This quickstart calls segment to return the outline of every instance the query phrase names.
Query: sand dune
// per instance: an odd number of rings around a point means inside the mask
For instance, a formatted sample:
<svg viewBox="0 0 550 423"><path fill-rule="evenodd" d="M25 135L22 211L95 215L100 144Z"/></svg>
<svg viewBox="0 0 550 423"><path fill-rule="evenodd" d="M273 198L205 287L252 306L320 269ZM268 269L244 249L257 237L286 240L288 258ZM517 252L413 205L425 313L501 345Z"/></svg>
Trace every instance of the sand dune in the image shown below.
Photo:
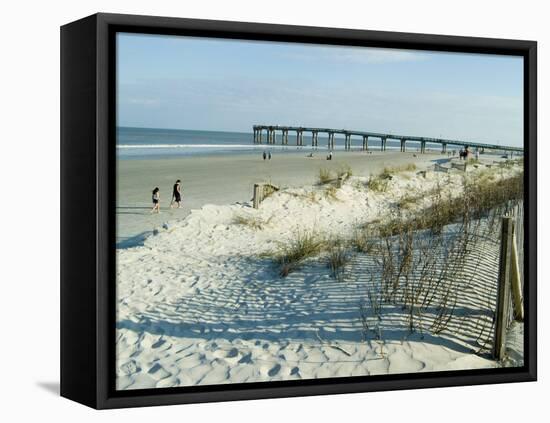
<svg viewBox="0 0 550 423"><path fill-rule="evenodd" d="M380 287L381 263L366 253L354 255L342 280L333 277L328 270L326 260L318 256L283 279L270 260L261 256L288 241L301 231L314 231L330 238L352 234L357 225L385 218L394 211L396 199L412 193L420 196L442 183L450 196L460 194L462 172L445 174L429 172L425 178L412 171L398 173L391 181L387 192L372 192L365 188L366 176L354 176L330 196L324 186L308 185L285 188L266 199L258 210L252 209L249 201L228 205L207 204L193 211L184 219L170 221L153 236L147 237L141 246L117 250L117 389L130 389L402 373L494 367L498 365L485 354L490 343L495 294L498 253L494 240L479 236L468 255L462 273L453 282L460 293L453 318L441 332L432 330L440 311L434 306L418 317L416 331L409 330L407 310L388 304L378 311L365 305ZM236 223L235 216L253 218L259 228ZM505 177L519 170L514 168L501 170L498 177ZM456 235L452 224L443 234L450 239ZM449 254L442 245L440 254ZM481 171L472 167L469 173Z"/></svg>
<svg viewBox="0 0 550 423"><path fill-rule="evenodd" d="M235 154L224 156L192 157L183 157L168 159L132 160L118 160L117 165L117 239L118 247L126 247L141 244L146 236L150 235L155 227L161 226L164 221L185 218L191 210L196 210L207 204L222 205L250 201L254 183L269 181L281 186L297 186L313 184L321 167L336 169L344 164L350 165L358 176L364 176L381 171L386 166L396 166L413 162L420 167L432 165L436 160L445 160L442 155L431 153L414 157L415 153L382 152L374 151L370 155L363 152L337 152L332 161L325 160L326 151L321 149L316 151L313 158L305 157L312 150L305 148L292 153L274 154L272 160L262 161L260 154ZM177 178L182 179L183 193L183 209L168 209L173 184ZM157 185L161 191L161 215L151 215L151 191Z"/></svg>

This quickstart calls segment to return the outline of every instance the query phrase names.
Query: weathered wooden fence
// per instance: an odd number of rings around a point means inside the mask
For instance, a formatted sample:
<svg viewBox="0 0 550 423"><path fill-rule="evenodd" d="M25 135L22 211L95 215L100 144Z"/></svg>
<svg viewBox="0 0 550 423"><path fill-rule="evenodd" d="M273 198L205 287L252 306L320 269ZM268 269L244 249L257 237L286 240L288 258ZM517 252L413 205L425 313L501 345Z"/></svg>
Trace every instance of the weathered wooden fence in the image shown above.
<svg viewBox="0 0 550 423"><path fill-rule="evenodd" d="M253 208L257 209L262 201L274 192L279 190L280 188L270 183L258 183L254 184L253 199Z"/></svg>
<svg viewBox="0 0 550 423"><path fill-rule="evenodd" d="M462 163L451 162L451 166L453 169L457 169L465 172L466 170L467 164L466 162Z"/></svg>
<svg viewBox="0 0 550 423"><path fill-rule="evenodd" d="M442 172L447 173L450 169L439 164L440 163L435 163L434 166L434 171L437 172Z"/></svg>
<svg viewBox="0 0 550 423"><path fill-rule="evenodd" d="M498 283L497 294L497 304L495 318L495 329L493 351L494 358L501 360L505 357L506 332L514 320L523 320L524 316L523 301L523 279L524 271L523 267L524 259L523 250L524 236L524 227L523 223L524 215L523 201L511 207L510 212L502 218Z"/></svg>
<svg viewBox="0 0 550 423"><path fill-rule="evenodd" d="M337 188L341 188L343 184L350 176L349 172L346 172L337 176L336 184Z"/></svg>

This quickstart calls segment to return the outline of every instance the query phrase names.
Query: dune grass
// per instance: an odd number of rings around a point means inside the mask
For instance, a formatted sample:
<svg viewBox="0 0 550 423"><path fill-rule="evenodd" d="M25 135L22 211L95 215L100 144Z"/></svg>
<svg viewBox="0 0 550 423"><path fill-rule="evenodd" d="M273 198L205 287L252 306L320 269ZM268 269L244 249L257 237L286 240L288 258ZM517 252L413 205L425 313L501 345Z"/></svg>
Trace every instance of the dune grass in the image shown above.
<svg viewBox="0 0 550 423"><path fill-rule="evenodd" d="M377 175L371 175L367 183L367 187L372 191L377 192L386 192L389 185L389 181L393 178L395 174L402 172L413 171L417 168L414 163L410 163L401 166L391 167L385 167L382 172Z"/></svg>
<svg viewBox="0 0 550 423"><path fill-rule="evenodd" d="M416 164L412 163L402 165L398 166L385 167L383 170L382 175L394 175L398 173L411 171L415 171L417 168Z"/></svg>
<svg viewBox="0 0 550 423"><path fill-rule="evenodd" d="M371 175L368 180L367 185L368 189L375 192L386 192L388 188L389 180L386 176L381 174L382 175L373 176Z"/></svg>
<svg viewBox="0 0 550 423"><path fill-rule="evenodd" d="M492 210L498 209L505 213L510 203L523 199L523 171L522 173L508 178L496 179L486 176L468 179L464 177L463 184L463 195L458 197L443 197L440 186L432 192L431 205L418 213L411 219L405 220L399 217L379 226L379 233L383 235L395 235L409 231L415 231L428 229L433 233L439 233L444 226L461 221L480 218L485 216Z"/></svg>
<svg viewBox="0 0 550 423"><path fill-rule="evenodd" d="M331 185L326 188L323 193L325 198L330 201L330 200L335 201L339 201L337 194L338 189L334 186Z"/></svg>
<svg viewBox="0 0 550 423"><path fill-rule="evenodd" d="M332 276L339 281L344 281L344 276L345 267L351 260L351 253L344 243L341 239L334 239L327 243L328 257L328 267L330 268Z"/></svg>
<svg viewBox="0 0 550 423"><path fill-rule="evenodd" d="M360 253L370 253L374 250L375 243L372 236L370 232L370 225L366 226L357 227L351 238L350 242L350 246Z"/></svg>
<svg viewBox="0 0 550 423"><path fill-rule="evenodd" d="M421 196L408 194L402 197L396 201L396 205L399 209L406 210L410 210L414 208L415 208L423 197Z"/></svg>
<svg viewBox="0 0 550 423"><path fill-rule="evenodd" d="M293 272L307 259L315 256L321 253L325 247L326 243L324 239L314 232L306 232L298 232L295 237L285 244L281 244L277 250L268 252L262 256L270 258L278 265L280 276L284 277Z"/></svg>
<svg viewBox="0 0 550 423"><path fill-rule="evenodd" d="M324 185L329 183L333 181L334 180L334 176L332 172L329 169L325 168L320 168L319 171L318 180L318 184L320 185Z"/></svg>
<svg viewBox="0 0 550 423"><path fill-rule="evenodd" d="M427 331L438 334L448 330L454 318L461 285L455 282L463 279L464 263L478 238L487 239L487 234L498 232L498 226L489 223L501 216L514 204L523 198L523 172L508 177L502 173L502 169L487 169L463 176L459 195L455 198L449 195L443 188L452 182L450 175L424 194L409 194L395 200L395 208L390 219L382 221L371 221L367 224L358 225L351 235L331 235L314 232L303 232L298 234L275 251L266 254L278 267L279 276L286 277L306 263L325 263L330 276L341 282L350 276L349 269L353 259L362 260L361 255L368 254L375 269L362 277L379 278L376 290L367 293L370 305L364 298L360 309L365 339L375 333L377 323L380 319L382 306L400 307L406 315L406 325L410 331ZM388 183L392 171L386 171L369 179L369 183ZM458 223L451 229L454 234L450 239L446 227ZM489 224L486 229L477 223L483 218ZM323 192L336 192L334 185L329 185ZM446 251L445 258L441 258L440 252L443 247ZM486 330L484 322L480 327L480 333Z"/></svg>
<svg viewBox="0 0 550 423"><path fill-rule="evenodd" d="M338 178L346 176L346 177L350 177L353 176L353 171L350 165L346 163L342 163L337 170L337 176Z"/></svg>
<svg viewBox="0 0 550 423"><path fill-rule="evenodd" d="M269 221L265 222L254 216L243 214L236 214L233 218L232 224L245 226L255 230L260 230L264 228L264 227Z"/></svg>

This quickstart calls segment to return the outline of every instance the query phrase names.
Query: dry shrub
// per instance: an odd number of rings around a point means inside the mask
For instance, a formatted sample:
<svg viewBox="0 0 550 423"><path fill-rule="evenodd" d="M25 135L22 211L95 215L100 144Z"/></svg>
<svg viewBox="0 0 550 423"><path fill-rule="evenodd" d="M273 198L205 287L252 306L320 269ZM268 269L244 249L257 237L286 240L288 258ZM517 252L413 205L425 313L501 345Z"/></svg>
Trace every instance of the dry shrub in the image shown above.
<svg viewBox="0 0 550 423"><path fill-rule="evenodd" d="M324 185L329 183L333 181L334 180L334 176L330 170L326 168L320 168L319 171L318 180L318 184L320 185Z"/></svg>
<svg viewBox="0 0 550 423"><path fill-rule="evenodd" d="M282 244L277 251L269 252L262 255L273 259L275 263L279 266L279 274L283 277L294 271L301 265L303 261L319 254L323 251L326 243L317 233L311 232L299 232L294 239L290 240L287 244Z"/></svg>
<svg viewBox="0 0 550 423"><path fill-rule="evenodd" d="M376 192L386 192L388 188L389 178L385 177L385 175L372 176L372 174L367 182L367 186L369 190Z"/></svg>
<svg viewBox="0 0 550 423"><path fill-rule="evenodd" d="M411 171L415 171L417 168L416 164L412 163L402 165L398 166L385 167L383 170L382 175L393 175L402 172Z"/></svg>
<svg viewBox="0 0 550 423"><path fill-rule="evenodd" d="M233 218L233 222L234 224L246 226L256 230L261 230L267 222L264 222L257 217L243 214L236 214Z"/></svg>
<svg viewBox="0 0 550 423"><path fill-rule="evenodd" d="M328 255L328 265L331 270L332 276L339 281L343 281L344 275L345 266L349 263L351 259L351 255L343 241L339 239L335 239L330 241L327 245Z"/></svg>
<svg viewBox="0 0 550 423"><path fill-rule="evenodd" d="M351 167L349 164L345 163L340 165L337 171L337 176L338 178L346 176L346 177L350 177L353 176L353 172Z"/></svg>
<svg viewBox="0 0 550 423"><path fill-rule="evenodd" d="M336 201L338 201L337 193L338 189L336 187L332 186L328 186L324 191L324 195L326 199Z"/></svg>

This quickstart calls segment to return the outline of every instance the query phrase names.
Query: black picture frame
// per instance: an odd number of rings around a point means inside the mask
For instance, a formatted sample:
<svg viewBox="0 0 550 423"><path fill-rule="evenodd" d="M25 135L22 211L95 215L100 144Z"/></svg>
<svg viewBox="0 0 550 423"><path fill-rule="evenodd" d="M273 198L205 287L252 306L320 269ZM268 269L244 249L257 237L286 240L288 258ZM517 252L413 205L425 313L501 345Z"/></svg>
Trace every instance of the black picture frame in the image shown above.
<svg viewBox="0 0 550 423"><path fill-rule="evenodd" d="M65 25L61 31L61 396L98 409L313 395L531 381L537 378L536 318L537 278L536 254L537 236L536 160L537 144L537 43L526 41L328 28L111 14L99 13ZM524 57L524 120L526 232L525 251L525 366L517 368L453 371L414 374L292 381L121 391L114 390L115 306L114 260L115 248L114 220L115 182L115 36L116 32L202 36L206 37L395 48L422 50L516 55Z"/></svg>

